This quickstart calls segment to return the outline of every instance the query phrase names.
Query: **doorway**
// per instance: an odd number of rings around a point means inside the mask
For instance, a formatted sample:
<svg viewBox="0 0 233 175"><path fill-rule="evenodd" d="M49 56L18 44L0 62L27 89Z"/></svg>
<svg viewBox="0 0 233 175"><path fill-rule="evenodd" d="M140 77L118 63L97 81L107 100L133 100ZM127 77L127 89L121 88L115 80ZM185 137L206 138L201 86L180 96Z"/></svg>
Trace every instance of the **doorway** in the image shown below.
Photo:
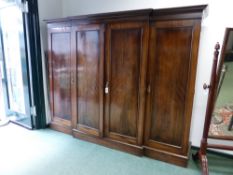
<svg viewBox="0 0 233 175"><path fill-rule="evenodd" d="M3 94L2 79L4 78L3 75L3 60L2 53L2 49L0 49L0 127L1 126L6 125L4 124L8 123L8 119L7 121L6 116L4 105L5 107L4 103ZM1 48L1 42L0 44L0 48Z"/></svg>
<svg viewBox="0 0 233 175"><path fill-rule="evenodd" d="M33 120L31 110L31 102L30 95L31 97L30 86L30 59L28 54L27 45L27 40L28 36L26 28L27 28L27 21L25 21L24 14L22 7L22 3L18 3L17 1L5 1L5 6L0 9L0 24L1 28L0 33L1 59L1 67L2 93L4 98L5 114L8 119L13 122L21 125L28 128L33 129Z"/></svg>

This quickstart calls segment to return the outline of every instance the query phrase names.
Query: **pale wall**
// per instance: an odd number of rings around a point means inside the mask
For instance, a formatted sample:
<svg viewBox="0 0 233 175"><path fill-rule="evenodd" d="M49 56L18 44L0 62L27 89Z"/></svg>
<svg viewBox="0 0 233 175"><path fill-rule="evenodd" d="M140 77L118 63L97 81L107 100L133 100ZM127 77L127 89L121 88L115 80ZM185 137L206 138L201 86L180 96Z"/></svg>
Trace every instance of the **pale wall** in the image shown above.
<svg viewBox="0 0 233 175"><path fill-rule="evenodd" d="M207 1L205 0L84 0L63 0L63 16L73 16L83 14L87 14L105 12L119 11L126 10L134 9L151 8L165 8L177 6L185 6L204 3Z"/></svg>
<svg viewBox="0 0 233 175"><path fill-rule="evenodd" d="M209 82L212 62L214 46L217 41L222 45L225 29L227 27L233 27L233 15L232 11L233 1L229 0L220 0L222 1L214 0L153 0L110 0L62 0L62 17L96 13L106 12L128 10L134 9L151 8L164 8L182 6L198 5L203 4L208 4L208 8L205 12L203 16L202 29L200 43L200 47L199 51L197 73L194 102L193 106L192 123L190 138L192 145L196 146L200 146L200 140L202 135L208 92L203 90L203 84ZM232 145L232 143L227 143Z"/></svg>
<svg viewBox="0 0 233 175"><path fill-rule="evenodd" d="M46 23L42 20L49 19L50 19L62 17L63 11L62 4L62 0L38 0L39 17L40 19L40 28L43 42L43 46L44 45L46 49L47 47L47 36Z"/></svg>
<svg viewBox="0 0 233 175"><path fill-rule="evenodd" d="M43 77L44 93L45 105L46 117L47 123L49 123L51 119L49 107L48 92L47 83L48 85L46 71L45 51L47 51L48 42L47 39L47 34L46 23L42 20L47 19L49 19L62 17L62 0L38 0L38 7L40 23L41 44L42 59L43 73Z"/></svg>

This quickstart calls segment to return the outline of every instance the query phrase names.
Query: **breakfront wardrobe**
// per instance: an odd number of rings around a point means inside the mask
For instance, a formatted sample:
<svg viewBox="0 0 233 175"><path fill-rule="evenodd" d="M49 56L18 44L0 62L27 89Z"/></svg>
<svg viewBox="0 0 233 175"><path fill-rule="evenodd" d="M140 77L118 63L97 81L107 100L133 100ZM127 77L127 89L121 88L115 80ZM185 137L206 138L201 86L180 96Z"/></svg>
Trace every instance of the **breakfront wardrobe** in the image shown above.
<svg viewBox="0 0 233 175"><path fill-rule="evenodd" d="M188 158L189 142L189 135L194 92L201 19L204 6L154 10L150 9L71 17L46 21L48 26L49 58L50 102L52 119L51 128L70 134L78 138L135 154L143 155L182 166L186 166Z"/></svg>

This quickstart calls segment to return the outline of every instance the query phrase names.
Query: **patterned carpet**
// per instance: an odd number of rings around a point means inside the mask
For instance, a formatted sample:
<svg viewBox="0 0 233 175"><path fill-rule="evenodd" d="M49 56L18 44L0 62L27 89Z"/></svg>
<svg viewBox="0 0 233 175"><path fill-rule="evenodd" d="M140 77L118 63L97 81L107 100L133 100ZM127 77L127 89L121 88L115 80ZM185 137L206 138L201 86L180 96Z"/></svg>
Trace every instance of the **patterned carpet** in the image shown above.
<svg viewBox="0 0 233 175"><path fill-rule="evenodd" d="M214 136L232 136L233 139L233 128L229 131L228 129L231 119L233 116L233 102L221 107L216 108L213 115L209 132L209 135Z"/></svg>

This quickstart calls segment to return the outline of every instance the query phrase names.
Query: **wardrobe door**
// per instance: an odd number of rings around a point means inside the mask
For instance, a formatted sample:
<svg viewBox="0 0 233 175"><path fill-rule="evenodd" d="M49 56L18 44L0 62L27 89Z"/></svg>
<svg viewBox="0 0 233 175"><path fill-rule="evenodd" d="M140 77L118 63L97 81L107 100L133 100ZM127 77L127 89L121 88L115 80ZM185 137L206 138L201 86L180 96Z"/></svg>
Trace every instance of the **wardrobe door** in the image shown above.
<svg viewBox="0 0 233 175"><path fill-rule="evenodd" d="M195 83L195 78L196 70L200 28L200 20L178 20L176 21L160 21L152 23L150 27L150 41L149 60L148 85L147 108L147 113L145 129L145 144L150 147L165 151L186 155L189 147L189 134Z"/></svg>
<svg viewBox="0 0 233 175"><path fill-rule="evenodd" d="M72 61L73 70L76 70L75 74L76 78L74 84L72 92L74 92L72 96L74 109L73 127L76 131L96 136L102 136L103 132L103 68L103 61L104 55L103 51L104 43L104 27L100 25L96 24L94 25L79 25L75 27L72 27L72 57Z"/></svg>
<svg viewBox="0 0 233 175"><path fill-rule="evenodd" d="M49 49L48 51L49 57L49 68L50 90L50 102L51 112L52 118L51 127L60 131L68 133L71 133L71 119L72 115L71 106L71 32L70 27L60 27L48 28L48 37L49 41L48 45Z"/></svg>
<svg viewBox="0 0 233 175"><path fill-rule="evenodd" d="M105 137L110 139L133 144L142 144L143 119L145 87L145 70L147 53L148 31L148 22L126 22L124 23L115 23L109 24L107 28L106 45L106 63L105 96Z"/></svg>

